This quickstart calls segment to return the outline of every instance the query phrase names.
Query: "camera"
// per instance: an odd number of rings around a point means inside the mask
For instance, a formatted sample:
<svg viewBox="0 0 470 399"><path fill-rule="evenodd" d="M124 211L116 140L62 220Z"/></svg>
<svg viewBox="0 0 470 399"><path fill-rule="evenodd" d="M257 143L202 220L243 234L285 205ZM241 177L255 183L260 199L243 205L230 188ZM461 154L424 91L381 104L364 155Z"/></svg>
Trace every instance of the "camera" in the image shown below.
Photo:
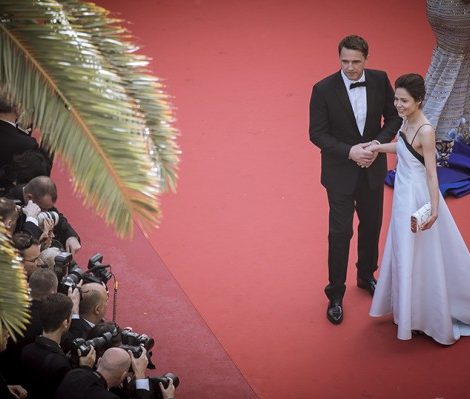
<svg viewBox="0 0 470 399"><path fill-rule="evenodd" d="M104 352L104 351L112 346L112 339L113 337L111 332L105 332L100 336L87 340L81 338L77 338L72 341L72 347L74 351L78 354L78 350L80 350L80 356L86 356L90 352L92 345L96 351L100 351Z"/></svg>
<svg viewBox="0 0 470 399"><path fill-rule="evenodd" d="M155 343L154 339L145 334L139 334L128 329L122 329L121 334L123 344L133 346L138 346L142 345L148 351L152 349Z"/></svg>
<svg viewBox="0 0 470 399"><path fill-rule="evenodd" d="M57 212L53 211L43 211L38 214L37 217L38 222L38 226L42 229L44 228L44 222L46 219L50 219L54 222L54 226L57 225L57 224L59 220L59 216Z"/></svg>
<svg viewBox="0 0 470 399"><path fill-rule="evenodd" d="M171 373L167 373L163 376L151 377L148 378L150 387L153 392L153 398L158 399L164 399L160 388L159 383L161 383L166 390L170 382L170 377L173 381L173 384L176 389L179 386L180 380L175 374Z"/></svg>
<svg viewBox="0 0 470 399"><path fill-rule="evenodd" d="M101 263L103 259L103 255L98 253L90 257L88 264L88 272L92 273L95 277L99 279L99 281L105 284L110 280L113 276L111 272L106 269L110 267L110 265L105 265Z"/></svg>
<svg viewBox="0 0 470 399"><path fill-rule="evenodd" d="M58 277L59 283L58 291L67 295L69 287L70 288L74 289L82 279L85 283L89 283L93 282L106 284L110 280L113 275L107 269L111 265L104 265L101 263L103 256L99 253L94 255L89 259L88 270L83 271L73 259L72 254L62 251L54 259L54 271Z"/></svg>

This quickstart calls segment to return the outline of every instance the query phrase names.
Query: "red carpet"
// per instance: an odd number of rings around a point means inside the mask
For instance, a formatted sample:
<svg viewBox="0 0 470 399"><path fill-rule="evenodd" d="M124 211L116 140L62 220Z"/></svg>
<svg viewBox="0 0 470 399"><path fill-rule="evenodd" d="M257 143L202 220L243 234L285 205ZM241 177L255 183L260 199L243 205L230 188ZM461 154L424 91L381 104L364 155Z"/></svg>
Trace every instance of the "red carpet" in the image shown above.
<svg viewBox="0 0 470 399"><path fill-rule="evenodd" d="M71 207L64 193L60 203L84 237L83 257L100 248L108 260L117 264L122 285L118 320L155 335L159 343L158 354L159 371L173 370L184 377L177 398L249 398L254 396L273 399L304 398L432 398L459 399L469 397L467 380L470 339L464 339L447 349L422 336L406 342L396 340L396 330L390 320L376 321L367 316L371 298L353 286L353 272L345 300L345 321L340 327L330 325L325 318L326 299L322 291L327 279L326 255L327 219L326 195L319 183L319 152L308 140L308 104L312 83L338 69L336 43L348 33L358 33L368 39L371 49L368 67L387 70L392 81L402 72L426 72L434 40L425 17L424 2L411 1L378 2L369 0L353 4L346 2L255 0L250 1L182 0L137 1L101 0L97 3L107 7L132 23L129 27L144 47L143 52L154 58L153 71L165 80L176 107L177 125L182 133L180 143L183 151L178 193L163 198L164 222L159 230L151 234L150 243L160 256L152 252L141 234L133 243L116 241L93 217L83 217L83 211ZM470 197L448 203L469 245L470 229L464 222ZM391 193L387 188L382 246L388 224ZM351 267L355 260L355 249L351 250Z"/></svg>

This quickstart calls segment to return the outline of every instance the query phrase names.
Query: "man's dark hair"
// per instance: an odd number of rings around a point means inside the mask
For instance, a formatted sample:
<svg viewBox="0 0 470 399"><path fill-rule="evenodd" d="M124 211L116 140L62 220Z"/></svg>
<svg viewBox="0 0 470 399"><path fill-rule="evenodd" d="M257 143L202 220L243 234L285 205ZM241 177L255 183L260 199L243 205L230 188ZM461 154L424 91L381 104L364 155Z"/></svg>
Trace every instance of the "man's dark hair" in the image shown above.
<svg viewBox="0 0 470 399"><path fill-rule="evenodd" d="M73 304L71 299L67 296L61 293L55 293L49 295L41 301L40 310L39 312L42 325L45 332L53 332L59 328L64 320L68 320L71 316Z"/></svg>
<svg viewBox="0 0 470 399"><path fill-rule="evenodd" d="M357 35L349 35L341 40L338 46L338 51L340 55L342 49L345 48L351 50L356 50L361 52L366 59L368 57L369 47L367 41L361 37Z"/></svg>
<svg viewBox="0 0 470 399"><path fill-rule="evenodd" d="M0 220L4 221L4 222L8 219L13 219L17 214L16 206L13 200L2 197L0 197Z"/></svg>
<svg viewBox="0 0 470 399"><path fill-rule="evenodd" d="M19 252L21 256L24 256L24 251L29 248L33 245L40 245L39 241L28 233L22 232L17 232L19 233L15 233L12 237L12 241L14 246Z"/></svg>
<svg viewBox="0 0 470 399"><path fill-rule="evenodd" d="M0 97L0 113L9 113L14 112L14 106L4 98Z"/></svg>
<svg viewBox="0 0 470 399"><path fill-rule="evenodd" d="M38 176L29 181L24 187L24 194L30 194L36 199L42 198L47 195L50 195L53 202L55 203L57 199L57 189L55 183L47 176Z"/></svg>
<svg viewBox="0 0 470 399"><path fill-rule="evenodd" d="M20 154L14 155L10 168L11 180L16 182L16 184L26 184L36 177L41 176L48 176L50 173L49 166L49 162L44 154L38 149L31 149Z"/></svg>
<svg viewBox="0 0 470 399"><path fill-rule="evenodd" d="M39 268L34 271L31 275L28 282L30 288L31 294L32 299L38 300L42 300L53 291L57 291L58 281L56 274L52 270L45 268Z"/></svg>
<svg viewBox="0 0 470 399"><path fill-rule="evenodd" d="M405 89L416 102L422 102L424 99L426 91L425 90L425 83L423 78L421 75L414 73L410 73L401 76L396 79L395 84L395 89L401 88Z"/></svg>

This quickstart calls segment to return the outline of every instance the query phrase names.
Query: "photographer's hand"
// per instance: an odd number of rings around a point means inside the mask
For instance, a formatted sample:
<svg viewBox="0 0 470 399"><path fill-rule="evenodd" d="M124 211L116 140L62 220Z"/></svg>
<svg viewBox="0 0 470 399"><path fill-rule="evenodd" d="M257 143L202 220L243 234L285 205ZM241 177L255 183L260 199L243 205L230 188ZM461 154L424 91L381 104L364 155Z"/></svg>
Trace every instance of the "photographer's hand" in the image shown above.
<svg viewBox="0 0 470 399"><path fill-rule="evenodd" d="M22 212L27 216L25 217L30 217L36 219L38 215L41 211L40 207L35 203L31 200L29 200L27 205L26 206L22 208Z"/></svg>
<svg viewBox="0 0 470 399"><path fill-rule="evenodd" d="M74 255L81 249L81 245L77 238L78 237L70 236L66 241L66 251Z"/></svg>
<svg viewBox="0 0 470 399"><path fill-rule="evenodd" d="M69 287L68 292L68 296L72 301L73 305L72 310L72 315L79 315L79 307L81 296L81 292L80 292L82 284L83 284L83 280L78 283L76 288Z"/></svg>
<svg viewBox="0 0 470 399"><path fill-rule="evenodd" d="M169 383L167 388L165 389L162 383L161 382L159 383L160 389L162 393L163 399L174 399L175 389L176 389L173 384L173 380L171 378L167 378L169 379Z"/></svg>
<svg viewBox="0 0 470 399"><path fill-rule="evenodd" d="M145 376L145 372L147 368L148 362L147 353L146 349L142 346L142 354L137 358L134 357L131 351L128 351L129 355L130 355L131 361L132 370L134 371L135 377L137 379L142 379L146 378Z"/></svg>
<svg viewBox="0 0 470 399"><path fill-rule="evenodd" d="M92 345L91 348L89 352L86 356L81 356L81 354L80 350L78 350L79 358L79 365L82 366L86 366L92 368L93 368L94 365L96 360L96 353L95 349Z"/></svg>
<svg viewBox="0 0 470 399"><path fill-rule="evenodd" d="M9 392L10 390L11 395L17 399L26 399L27 397L27 392L22 386L18 385L7 385Z"/></svg>

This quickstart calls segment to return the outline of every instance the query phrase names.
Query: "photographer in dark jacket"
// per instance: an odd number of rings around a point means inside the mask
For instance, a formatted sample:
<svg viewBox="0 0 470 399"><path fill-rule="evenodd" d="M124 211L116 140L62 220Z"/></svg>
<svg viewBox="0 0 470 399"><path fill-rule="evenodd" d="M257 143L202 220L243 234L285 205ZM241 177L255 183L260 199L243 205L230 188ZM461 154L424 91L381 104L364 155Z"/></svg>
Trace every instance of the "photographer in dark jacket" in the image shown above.
<svg viewBox="0 0 470 399"><path fill-rule="evenodd" d="M71 368L70 362L62 350L59 344L62 336L68 329L70 325L73 303L71 299L65 295L60 293L56 293L47 296L41 303L40 308L40 319L43 326L43 334L36 338L35 342L24 347L21 356L21 361L24 372L24 381L29 394L29 399L46 399L53 398L56 390L63 378ZM79 358L80 366L84 366L93 367L95 360L95 352L93 347L87 355ZM73 291L79 296L78 290Z"/></svg>
<svg viewBox="0 0 470 399"><path fill-rule="evenodd" d="M112 347L105 351L102 357L98 359L97 367L96 371L87 368L75 369L69 372L63 380L56 392L55 399L119 399L117 395L109 391L109 388L120 385L127 375L131 366L136 378L136 388L135 399L142 399L150 398L149 381L145 377L145 372L148 362L146 351L143 347L140 358L134 358L131 352L126 352L124 349ZM166 390L162 390L165 399L173 399L174 388L171 382Z"/></svg>
<svg viewBox="0 0 470 399"><path fill-rule="evenodd" d="M66 251L74 254L80 250L81 246L79 236L66 219L55 207L55 203L57 200L57 189L55 183L48 176L39 176L34 178L24 186L17 186L8 193L7 197L20 202L22 206L26 206L31 201L40 207L41 211L52 212L56 212L59 216L58 221L54 228L53 232L55 237L61 244ZM23 214L18 221L17 231L22 229L22 225L26 219ZM36 234L32 234L37 238L42 234L42 230L38 225Z"/></svg>
<svg viewBox="0 0 470 399"><path fill-rule="evenodd" d="M10 339L6 350L0 354L0 368L2 373L9 382L18 383L23 383L21 368L21 351L27 345L34 342L37 337L43 333L43 327L40 318L40 306L42 301L49 295L57 292L58 281L56 275L52 270L40 268L33 272L28 282L30 289L31 304L29 309L31 317L27 325L23 336L17 338L16 342Z"/></svg>
<svg viewBox="0 0 470 399"><path fill-rule="evenodd" d="M0 398L5 399L25 399L27 396L27 392L22 386L18 385L13 385L9 384L0 371ZM2 352L7 348L7 344L9 337L9 333L4 325L0 325L1 334L0 337L0 352Z"/></svg>

